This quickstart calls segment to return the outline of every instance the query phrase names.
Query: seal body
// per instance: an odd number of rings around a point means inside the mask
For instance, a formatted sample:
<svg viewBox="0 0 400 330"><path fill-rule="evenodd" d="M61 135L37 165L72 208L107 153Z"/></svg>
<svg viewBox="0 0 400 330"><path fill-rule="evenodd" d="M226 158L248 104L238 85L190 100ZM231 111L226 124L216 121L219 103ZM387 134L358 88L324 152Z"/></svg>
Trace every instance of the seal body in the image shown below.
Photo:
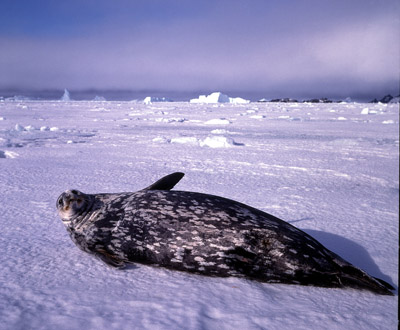
<svg viewBox="0 0 400 330"><path fill-rule="evenodd" d="M370 276L327 249L309 235L289 224L271 215L241 203L221 197L193 192L179 191L170 191L174 184L161 180L151 186L138 192L110 194L85 194L78 191L67 191L60 196L57 203L60 215L72 239L79 248L93 254L111 266L122 267L127 263L135 262L161 266L172 269L210 276L231 276L244 277L259 281L332 287L349 287L367 289L382 294L391 294L392 287L385 282Z"/></svg>

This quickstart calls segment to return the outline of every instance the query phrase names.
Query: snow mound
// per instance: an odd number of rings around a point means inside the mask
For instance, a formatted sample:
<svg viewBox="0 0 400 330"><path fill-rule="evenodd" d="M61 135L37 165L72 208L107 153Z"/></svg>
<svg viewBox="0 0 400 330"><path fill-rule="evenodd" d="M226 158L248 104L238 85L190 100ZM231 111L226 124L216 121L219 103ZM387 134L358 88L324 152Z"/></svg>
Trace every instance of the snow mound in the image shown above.
<svg viewBox="0 0 400 330"><path fill-rule="evenodd" d="M250 118L255 119L262 119L267 117L264 115L253 115L251 116L250 117Z"/></svg>
<svg viewBox="0 0 400 330"><path fill-rule="evenodd" d="M214 129L216 130L212 130L211 133L213 134L217 134L219 135L228 133L227 132L227 130L223 129Z"/></svg>
<svg viewBox="0 0 400 330"><path fill-rule="evenodd" d="M17 131L21 131L20 132L25 130L23 126L19 124L16 124L15 126L15 130Z"/></svg>
<svg viewBox="0 0 400 330"><path fill-rule="evenodd" d="M160 143L182 144L190 146L195 146L215 148L231 148L229 147L244 145L235 142L232 138L220 135L212 135L214 136L209 136L204 139L200 139L195 137L189 136L182 136L169 139L163 136L157 137L152 140L153 142Z"/></svg>
<svg viewBox="0 0 400 330"><path fill-rule="evenodd" d="M153 142L160 143L170 143L171 141L172 140L168 139L165 137L159 136L161 137L157 137L152 140Z"/></svg>
<svg viewBox="0 0 400 330"><path fill-rule="evenodd" d="M245 104L251 102L249 101L239 97L235 98L232 98L220 92L214 92L207 96L205 95L200 95L199 98L190 100L190 103L205 103L209 104L222 103L241 104Z"/></svg>
<svg viewBox="0 0 400 330"><path fill-rule="evenodd" d="M11 151L4 151L0 150L0 159L3 158L15 158L19 156L18 153Z"/></svg>
<svg viewBox="0 0 400 330"><path fill-rule="evenodd" d="M150 96L146 97L143 101L144 104L152 104L154 102L172 102L172 100L164 97L151 97Z"/></svg>
<svg viewBox="0 0 400 330"><path fill-rule="evenodd" d="M227 125L231 123L230 121L224 118L220 118L218 119L211 119L205 122L205 124L210 125Z"/></svg>
<svg viewBox="0 0 400 330"><path fill-rule="evenodd" d="M378 114L378 111L376 110L371 110L370 108L366 107L367 108L363 108L361 112L362 115L369 115L374 114L372 115L377 114Z"/></svg>
<svg viewBox="0 0 400 330"><path fill-rule="evenodd" d="M233 139L228 137L222 136L216 135L218 136L210 136L205 139L202 141L200 141L200 146L202 147L207 146L205 147L216 148L229 148L233 146L237 145Z"/></svg>
<svg viewBox="0 0 400 330"><path fill-rule="evenodd" d="M22 132L31 132L37 130L37 128L32 125L23 126L17 123L14 128L15 131ZM43 131L46 129L41 129L44 127L41 127L40 130Z"/></svg>
<svg viewBox="0 0 400 330"><path fill-rule="evenodd" d="M176 137L178 138L173 138L169 141L172 143L182 144L186 144L195 146L199 145L199 139L198 139L194 137Z"/></svg>
<svg viewBox="0 0 400 330"><path fill-rule="evenodd" d="M178 117L180 118L156 118L155 121L157 122L174 123L182 123L188 120L186 118L182 118Z"/></svg>

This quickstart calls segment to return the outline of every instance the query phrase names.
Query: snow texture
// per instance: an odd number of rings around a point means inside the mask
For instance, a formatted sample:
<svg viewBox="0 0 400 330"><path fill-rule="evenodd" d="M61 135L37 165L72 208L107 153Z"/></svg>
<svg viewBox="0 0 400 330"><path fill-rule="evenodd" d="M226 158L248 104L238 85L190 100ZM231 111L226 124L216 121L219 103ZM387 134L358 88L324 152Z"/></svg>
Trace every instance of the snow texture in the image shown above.
<svg viewBox="0 0 400 330"><path fill-rule="evenodd" d="M399 119L398 105L345 103L337 104L259 103L214 105L190 103L143 104L135 102L47 102L16 100L0 102L0 225L2 229L0 239L0 329L313 329L397 329L397 297L381 296L364 291L260 283L239 278L210 278L136 264L125 271L112 269L77 248L70 239L55 210L56 199L63 190L74 188L89 193L135 191L148 186L164 175L177 171L187 173L176 189L214 194L240 201L277 216L310 234L330 249L372 275L398 286Z"/></svg>

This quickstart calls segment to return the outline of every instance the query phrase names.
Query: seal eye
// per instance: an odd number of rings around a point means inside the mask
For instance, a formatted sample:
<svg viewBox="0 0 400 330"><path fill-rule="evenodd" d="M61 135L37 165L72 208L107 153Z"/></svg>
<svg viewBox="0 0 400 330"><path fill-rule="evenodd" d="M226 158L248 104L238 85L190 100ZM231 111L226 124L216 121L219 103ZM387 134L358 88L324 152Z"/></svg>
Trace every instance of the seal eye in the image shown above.
<svg viewBox="0 0 400 330"><path fill-rule="evenodd" d="M58 207L62 207L63 205L63 201L62 197L59 197L57 201L57 205Z"/></svg>

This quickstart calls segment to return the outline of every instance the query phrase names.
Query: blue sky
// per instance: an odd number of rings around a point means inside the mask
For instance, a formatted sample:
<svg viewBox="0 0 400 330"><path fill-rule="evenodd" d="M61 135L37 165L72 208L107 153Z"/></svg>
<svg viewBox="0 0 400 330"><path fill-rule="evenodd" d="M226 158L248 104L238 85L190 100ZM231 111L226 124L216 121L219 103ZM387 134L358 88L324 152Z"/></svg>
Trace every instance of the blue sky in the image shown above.
<svg viewBox="0 0 400 330"><path fill-rule="evenodd" d="M48 88L67 89L137 89L187 91L210 91L214 90L239 92L258 91L268 97L323 97L366 97L399 92L399 58L400 2L396 0L379 1L375 0L279 0L251 0L247 1L225 0L204 0L200 1L178 0L135 0L35 1L1 0L0 8L0 88L43 89Z"/></svg>

